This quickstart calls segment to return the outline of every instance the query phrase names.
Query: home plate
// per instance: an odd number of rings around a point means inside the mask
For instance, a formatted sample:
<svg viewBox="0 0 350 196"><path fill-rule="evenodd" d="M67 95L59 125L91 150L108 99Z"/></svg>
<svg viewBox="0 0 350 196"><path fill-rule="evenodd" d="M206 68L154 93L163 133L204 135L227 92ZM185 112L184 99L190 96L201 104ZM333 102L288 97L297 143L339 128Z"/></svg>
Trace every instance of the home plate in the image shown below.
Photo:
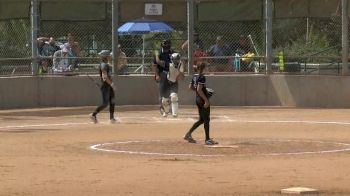
<svg viewBox="0 0 350 196"><path fill-rule="evenodd" d="M289 187L291 188L282 189L281 192L283 194L318 194L318 190L316 189L309 188L303 187Z"/></svg>
<svg viewBox="0 0 350 196"><path fill-rule="evenodd" d="M236 145L223 145L217 144L219 145L207 145L207 147L212 148L238 148L238 146Z"/></svg>

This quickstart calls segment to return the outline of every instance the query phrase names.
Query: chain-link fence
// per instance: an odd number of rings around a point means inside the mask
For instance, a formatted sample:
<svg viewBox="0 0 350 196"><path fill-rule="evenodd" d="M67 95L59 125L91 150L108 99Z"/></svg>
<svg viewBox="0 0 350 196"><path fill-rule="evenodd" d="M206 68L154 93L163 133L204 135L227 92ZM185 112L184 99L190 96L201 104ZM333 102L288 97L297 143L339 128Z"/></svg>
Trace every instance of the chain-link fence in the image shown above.
<svg viewBox="0 0 350 196"><path fill-rule="evenodd" d="M30 3L18 1L14 3L10 1L0 2L0 10L12 9L20 7L22 11L27 13L16 17L10 11L0 14L0 75L21 75L65 73L96 73L99 62L98 52L106 49L112 51L112 1L94 1L75 2L61 1L38 1L37 61L39 69L34 74L31 45L32 41ZM265 73L266 66L264 4L264 0L240 1L226 1L212 1L194 2L194 9L190 10L194 16L194 27L193 63L205 61L209 64L207 71L215 73ZM272 46L273 52L272 71L278 73L307 74L340 74L342 66L341 57L341 32L342 25L338 7L330 8L333 14L322 15L323 8L318 11L313 10L320 16L309 14L300 14L302 10L308 10L303 3L297 10L291 2L285 7L280 7L280 0L275 0L274 15L272 28L273 38ZM152 74L151 65L153 61L154 51L160 49L160 42L164 39L170 39L174 50L181 53L183 60L187 63L187 1L170 0L165 2L159 3L163 9L160 15L151 15L145 16L145 9L147 1L123 1L119 3L118 18L118 27L126 22L146 17L162 21L170 25L176 31L164 33L124 34L118 34L118 41L121 51L126 54L118 63L118 74ZM63 53L67 49L68 57Z"/></svg>
<svg viewBox="0 0 350 196"><path fill-rule="evenodd" d="M0 49L1 47L0 54L0 75L7 75L21 73L31 73L31 61L30 32L30 23L29 19L9 19L0 21Z"/></svg>
<svg viewBox="0 0 350 196"><path fill-rule="evenodd" d="M274 20L273 30L274 38L273 43L274 49L273 53L275 57L273 66L275 71L283 72L309 74L332 74L336 75L341 73L341 32L341 16L334 16L329 18L306 18L288 19L278 19Z"/></svg>

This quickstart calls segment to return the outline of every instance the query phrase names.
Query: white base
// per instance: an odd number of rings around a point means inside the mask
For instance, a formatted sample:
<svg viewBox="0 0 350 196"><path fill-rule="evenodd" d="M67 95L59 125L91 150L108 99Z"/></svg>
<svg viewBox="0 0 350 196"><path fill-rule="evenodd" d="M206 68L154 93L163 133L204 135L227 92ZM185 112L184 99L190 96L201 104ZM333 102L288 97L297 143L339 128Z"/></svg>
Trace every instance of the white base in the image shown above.
<svg viewBox="0 0 350 196"><path fill-rule="evenodd" d="M303 187L289 187L291 188L282 189L281 192L282 194L286 193L284 194L318 194L318 190L316 189L309 188Z"/></svg>
<svg viewBox="0 0 350 196"><path fill-rule="evenodd" d="M222 145L219 144L215 145L208 145L205 147L212 148L237 148L240 146L234 145Z"/></svg>

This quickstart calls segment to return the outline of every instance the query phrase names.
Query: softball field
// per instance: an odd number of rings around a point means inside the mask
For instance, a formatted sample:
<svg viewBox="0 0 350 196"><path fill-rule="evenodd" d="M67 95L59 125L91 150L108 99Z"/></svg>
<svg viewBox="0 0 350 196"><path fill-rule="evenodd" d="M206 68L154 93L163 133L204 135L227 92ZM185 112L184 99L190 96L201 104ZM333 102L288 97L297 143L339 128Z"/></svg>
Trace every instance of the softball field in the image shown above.
<svg viewBox="0 0 350 196"><path fill-rule="evenodd" d="M0 110L0 196L22 195L31 196L57 196L78 195L91 196L100 195L105 196L120 195L161 196L165 195L188 196L217 195L221 196L238 195L281 195L281 189L292 187L305 187L317 189L319 195L350 195L350 109L309 109L270 107L211 107L211 137L218 141L219 145L211 147L204 145L204 129L202 125L193 135L198 143L192 145L183 140L183 136L197 118L197 109L193 106L180 106L180 114L178 118L161 118L156 106L123 106L116 109L116 115L119 122L115 124L109 124L107 110L98 116L99 124L91 124L89 115L95 107L26 109L22 110Z"/></svg>

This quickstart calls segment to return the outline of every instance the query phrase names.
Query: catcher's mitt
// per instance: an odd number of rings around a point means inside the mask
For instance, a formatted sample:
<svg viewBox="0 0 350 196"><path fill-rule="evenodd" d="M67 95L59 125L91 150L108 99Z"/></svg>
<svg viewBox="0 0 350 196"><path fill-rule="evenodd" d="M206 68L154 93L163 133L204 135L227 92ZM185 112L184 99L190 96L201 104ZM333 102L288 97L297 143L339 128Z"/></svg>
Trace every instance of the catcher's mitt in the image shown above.
<svg viewBox="0 0 350 196"><path fill-rule="evenodd" d="M208 99L209 98L214 94L214 90L210 88L206 88L207 94Z"/></svg>

